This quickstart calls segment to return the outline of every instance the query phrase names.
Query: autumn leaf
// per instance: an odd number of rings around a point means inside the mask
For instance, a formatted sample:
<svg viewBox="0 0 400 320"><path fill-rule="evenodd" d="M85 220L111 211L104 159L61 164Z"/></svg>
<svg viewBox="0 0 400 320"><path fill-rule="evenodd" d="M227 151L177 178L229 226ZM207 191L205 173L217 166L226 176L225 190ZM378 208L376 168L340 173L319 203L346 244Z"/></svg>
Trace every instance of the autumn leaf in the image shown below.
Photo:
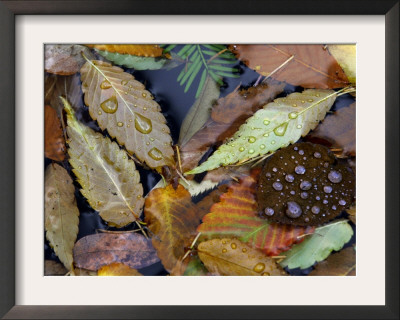
<svg viewBox="0 0 400 320"><path fill-rule="evenodd" d="M307 140L316 143L321 143L331 148L341 150L341 152L334 152L337 154L344 156L356 156L356 101L349 106L341 108L331 115L327 116L324 120L307 138Z"/></svg>
<svg viewBox="0 0 400 320"><path fill-rule="evenodd" d="M353 44L349 45L328 45L328 49L331 54L337 61L344 71L348 79L352 84L356 84L356 45Z"/></svg>
<svg viewBox="0 0 400 320"><path fill-rule="evenodd" d="M124 233L104 233L94 234L81 238L75 245L73 250L75 266L84 269L94 271L99 270L102 266L109 265L113 263L122 263L134 269L140 269L158 262L159 259L155 250L152 245L150 240L141 235L130 232Z"/></svg>
<svg viewBox="0 0 400 320"><path fill-rule="evenodd" d="M133 55L137 56L146 57L158 57L163 56L163 49L159 45L147 44L89 44L85 46L87 46L94 49L116 53Z"/></svg>
<svg viewBox="0 0 400 320"><path fill-rule="evenodd" d="M47 276L62 276L66 275L68 271L61 263L51 260L45 260L44 269L44 275Z"/></svg>
<svg viewBox="0 0 400 320"><path fill-rule="evenodd" d="M264 106L264 108L258 111L243 124L235 134L210 157L198 167L185 173L188 174L195 174L214 169L220 167L243 162L258 156L262 156L275 151L297 141L301 137L307 135L309 131L314 129L325 116L333 104L336 98L336 92L329 90L319 90L309 89L299 93L293 93L283 98L279 98L272 102Z"/></svg>
<svg viewBox="0 0 400 320"><path fill-rule="evenodd" d="M285 274L279 267L272 258L265 256L261 251L254 249L235 239L230 239L224 238L222 239L215 239L200 243L197 249L199 257L206 267L213 275L232 276L281 276Z"/></svg>
<svg viewBox="0 0 400 320"><path fill-rule="evenodd" d="M279 264L283 267L287 267L290 269L299 268L304 269L312 266L315 262L319 262L327 258L333 250L338 251L350 240L353 234L353 230L346 220L339 220L323 226L316 228L315 232L301 243L293 246L290 250L281 254L287 257Z"/></svg>
<svg viewBox="0 0 400 320"><path fill-rule="evenodd" d="M283 91L284 83L267 82L269 83L241 90L236 90L225 97L219 99L217 103L212 110L212 119L209 119L198 132L193 135L189 141L181 145L180 150L183 172L195 167L210 147L221 144L227 138L235 133L247 118L248 118L255 112L261 108L267 103L271 102L274 97Z"/></svg>
<svg viewBox="0 0 400 320"><path fill-rule="evenodd" d="M125 146L128 152L136 155L140 161L145 162L152 168L159 168L166 165L174 165L174 152L171 146L172 139L169 134L170 131L162 114L160 106L154 101L152 96L139 81L135 80L131 74L125 72L120 68L105 62L88 60L81 70L82 87L85 95L85 104L89 106L89 112L92 118L97 121L102 130L107 130L111 137L115 137L120 144Z"/></svg>
<svg viewBox="0 0 400 320"><path fill-rule="evenodd" d="M129 267L129 266L122 263L111 263L113 264L103 266L97 271L97 275L100 276L142 276L142 274L135 269Z"/></svg>
<svg viewBox="0 0 400 320"><path fill-rule="evenodd" d="M72 108L63 97L68 123L67 131L69 139L68 143L69 147L68 152L70 156L69 161L77 178L78 183L82 186L81 193L87 199L92 208L98 211L103 219L113 226L122 227L136 220L140 217L142 207L144 203L143 194L143 188L140 182L140 177L133 161L129 159L129 155L114 142L79 122L76 118Z"/></svg>
<svg viewBox="0 0 400 320"><path fill-rule="evenodd" d="M57 111L46 104L45 109L45 121L44 119L45 127L44 137L45 143L44 147L45 153L45 157L57 161L63 161L65 158L66 149L64 137L59 118L58 119Z"/></svg>
<svg viewBox="0 0 400 320"><path fill-rule="evenodd" d="M192 257L191 257L189 262L187 265L185 270L183 274L185 276L205 276L210 275L208 271L203 264L197 255Z"/></svg>
<svg viewBox="0 0 400 320"><path fill-rule="evenodd" d="M232 52L249 67L264 76L270 76L280 81L284 81L293 85L300 86L306 88L331 89L344 87L348 85L349 81L336 59L332 57L323 45L233 45L229 47Z"/></svg>
<svg viewBox="0 0 400 320"><path fill-rule="evenodd" d="M84 58L82 57L82 53L86 55L90 59L94 58L93 54L91 53L89 49L83 46L79 45L74 45L70 44L64 45L56 44L58 45L46 44L45 47L45 62L44 60L45 71L50 73L62 75L71 75L78 72L82 66L85 62Z"/></svg>
<svg viewBox="0 0 400 320"><path fill-rule="evenodd" d="M144 214L148 229L153 233L152 242L157 251L162 263L167 271L171 271L185 253L185 247L190 245L191 239L195 234L196 228L199 224L194 205L191 200L191 195L182 185L178 185L176 191L170 184L167 187L154 189L146 196Z"/></svg>
<svg viewBox="0 0 400 320"><path fill-rule="evenodd" d="M60 260L68 270L73 270L73 261L72 250L78 234L79 212L74 195L75 189L73 182L67 171L62 167L55 163L47 166L45 173L45 223L46 237L54 251Z"/></svg>
<svg viewBox="0 0 400 320"><path fill-rule="evenodd" d="M303 239L302 235L312 233L314 229L311 227L307 228L271 223L264 219L258 217L258 207L255 194L257 170L252 176L248 176L241 179L239 183L232 182L227 192L221 195L220 201L212 206L209 213L203 218L203 222L196 231L201 232L202 236L207 238L224 237L236 237L243 242L255 248L262 250L265 254L274 256L287 249L295 243L301 242Z"/></svg>
<svg viewBox="0 0 400 320"><path fill-rule="evenodd" d="M349 215L349 217L348 217L350 221L352 221L355 225L356 223L356 206L354 203L354 205L350 207L350 208L346 210Z"/></svg>
<svg viewBox="0 0 400 320"><path fill-rule="evenodd" d="M349 247L339 251L341 252L331 254L327 259L318 263L313 271L308 275L313 276L356 276L356 252L354 247Z"/></svg>

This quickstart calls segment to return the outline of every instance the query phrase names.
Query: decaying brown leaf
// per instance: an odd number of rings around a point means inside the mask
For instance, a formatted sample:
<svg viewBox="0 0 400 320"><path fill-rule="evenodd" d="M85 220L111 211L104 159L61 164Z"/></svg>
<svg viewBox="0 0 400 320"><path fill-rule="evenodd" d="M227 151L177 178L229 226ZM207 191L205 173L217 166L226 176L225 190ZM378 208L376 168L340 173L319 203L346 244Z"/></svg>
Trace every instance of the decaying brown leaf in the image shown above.
<svg viewBox="0 0 400 320"><path fill-rule="evenodd" d="M209 271L214 275L231 276L281 276L286 274L276 263L272 258L268 257L258 250L250 247L242 243L236 239L231 239L226 238L222 239L215 239L200 243L198 247L198 254L201 260Z"/></svg>
<svg viewBox="0 0 400 320"><path fill-rule="evenodd" d="M137 56L150 57L159 57L163 55L163 49L159 45L149 44L94 44L86 46L93 48L104 51L112 52L116 52L122 54L128 54Z"/></svg>
<svg viewBox="0 0 400 320"><path fill-rule="evenodd" d="M44 269L44 275L47 276L62 276L66 275L68 271L61 263L51 260L45 260Z"/></svg>
<svg viewBox="0 0 400 320"><path fill-rule="evenodd" d="M45 143L44 147L45 153L45 157L57 161L63 161L65 158L66 149L65 142L61 125L60 120L57 115L57 111L48 105L46 105L44 115L45 113L45 121L44 119L45 129L44 133Z"/></svg>
<svg viewBox="0 0 400 320"><path fill-rule="evenodd" d="M95 271L106 265L116 262L125 264L131 268L138 269L146 267L159 261L155 250L152 245L150 240L141 235L127 232L129 233L105 233L89 235L80 239L75 245L73 250L75 266L79 268Z"/></svg>
<svg viewBox="0 0 400 320"><path fill-rule="evenodd" d="M349 215L349 220L351 220L355 225L356 223L356 206L355 204L348 209L346 211Z"/></svg>
<svg viewBox="0 0 400 320"><path fill-rule="evenodd" d="M47 166L45 174L45 223L46 237L60 260L68 270L73 269L73 260L72 251L78 233L79 213L74 194L75 190L72 180L67 171L62 167L57 164L51 164Z"/></svg>
<svg viewBox="0 0 400 320"><path fill-rule="evenodd" d="M113 264L103 266L97 271L97 275L100 276L142 276L142 274L135 269L131 268L127 265L122 263L111 263Z"/></svg>
<svg viewBox="0 0 400 320"><path fill-rule="evenodd" d="M327 259L318 263L313 271L308 275L313 276L356 276L356 251L354 247L349 247L339 251L341 252L331 254Z"/></svg>

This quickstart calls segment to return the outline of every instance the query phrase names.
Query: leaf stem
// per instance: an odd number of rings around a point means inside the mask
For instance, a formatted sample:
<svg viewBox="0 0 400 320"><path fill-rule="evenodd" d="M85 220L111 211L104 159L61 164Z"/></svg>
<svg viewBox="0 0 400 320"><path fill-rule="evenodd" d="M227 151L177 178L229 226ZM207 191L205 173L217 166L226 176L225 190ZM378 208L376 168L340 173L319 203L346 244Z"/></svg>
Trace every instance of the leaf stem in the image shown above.
<svg viewBox="0 0 400 320"><path fill-rule="evenodd" d="M279 66L276 68L263 79L262 83L266 83L264 82L275 73L278 71L291 61L294 57L294 55L293 55L290 57L284 62Z"/></svg>

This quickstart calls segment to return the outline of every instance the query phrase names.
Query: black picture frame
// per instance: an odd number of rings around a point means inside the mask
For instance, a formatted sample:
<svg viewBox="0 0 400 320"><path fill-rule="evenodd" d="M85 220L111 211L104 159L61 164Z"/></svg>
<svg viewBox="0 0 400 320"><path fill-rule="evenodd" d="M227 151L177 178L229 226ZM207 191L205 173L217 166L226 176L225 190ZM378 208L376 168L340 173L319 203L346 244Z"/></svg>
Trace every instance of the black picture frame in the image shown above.
<svg viewBox="0 0 400 320"><path fill-rule="evenodd" d="M0 126L2 134L0 138L0 175L1 179L0 206L0 315L6 319L107 319L111 318L128 319L259 319L267 318L292 319L399 319L399 202L398 198L399 192L399 1L393 0L245 0L124 0L40 1L0 1L0 38L2 45L0 52ZM359 15L385 15L386 85L386 235L386 304L382 306L61 306L15 306L15 134L19 126L15 122L15 15L56 14L156 14L235 14L328 15L350 14Z"/></svg>

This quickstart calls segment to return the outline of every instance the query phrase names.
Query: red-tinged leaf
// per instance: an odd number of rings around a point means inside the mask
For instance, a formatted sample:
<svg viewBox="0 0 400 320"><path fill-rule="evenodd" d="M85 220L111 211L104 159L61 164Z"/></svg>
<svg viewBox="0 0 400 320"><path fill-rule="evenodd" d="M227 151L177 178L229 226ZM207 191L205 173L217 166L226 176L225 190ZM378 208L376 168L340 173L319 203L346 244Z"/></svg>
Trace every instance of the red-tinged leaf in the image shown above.
<svg viewBox="0 0 400 320"><path fill-rule="evenodd" d="M180 184L175 191L172 185L168 185L167 187L154 189L150 192L146 199L144 213L148 229L153 233L152 242L166 270L171 271L185 254L185 247L188 247L196 233L196 228L200 222L196 212L195 206L192 202L190 193Z"/></svg>
<svg viewBox="0 0 400 320"><path fill-rule="evenodd" d="M44 134L45 138L45 157L57 161L63 161L65 158L66 148L63 133L61 126L60 119L58 118L57 111L46 104L45 109L45 130Z"/></svg>
<svg viewBox="0 0 400 320"><path fill-rule="evenodd" d="M239 183L232 183L227 192L220 197L220 202L213 205L210 213L203 218L203 223L198 227L198 231L204 236L208 238L230 236L235 237L255 248L261 249L265 254L275 256L281 252L287 250L290 246L303 240L302 235L312 233L315 229L312 227L305 228L271 223L259 217L257 213L258 208L255 195L256 179L259 169L251 175L241 179Z"/></svg>
<svg viewBox="0 0 400 320"><path fill-rule="evenodd" d="M330 89L345 87L349 84L348 78L336 60L323 45L233 45L229 47L236 56L252 69L265 76L271 75L271 77L280 81L285 81L291 84L301 86L305 88Z"/></svg>
<svg viewBox="0 0 400 320"><path fill-rule="evenodd" d="M115 52L122 54L128 54L137 56L148 57L159 57L163 55L163 49L159 45L147 44L94 44L92 45L87 45L88 47L97 49L102 51Z"/></svg>

